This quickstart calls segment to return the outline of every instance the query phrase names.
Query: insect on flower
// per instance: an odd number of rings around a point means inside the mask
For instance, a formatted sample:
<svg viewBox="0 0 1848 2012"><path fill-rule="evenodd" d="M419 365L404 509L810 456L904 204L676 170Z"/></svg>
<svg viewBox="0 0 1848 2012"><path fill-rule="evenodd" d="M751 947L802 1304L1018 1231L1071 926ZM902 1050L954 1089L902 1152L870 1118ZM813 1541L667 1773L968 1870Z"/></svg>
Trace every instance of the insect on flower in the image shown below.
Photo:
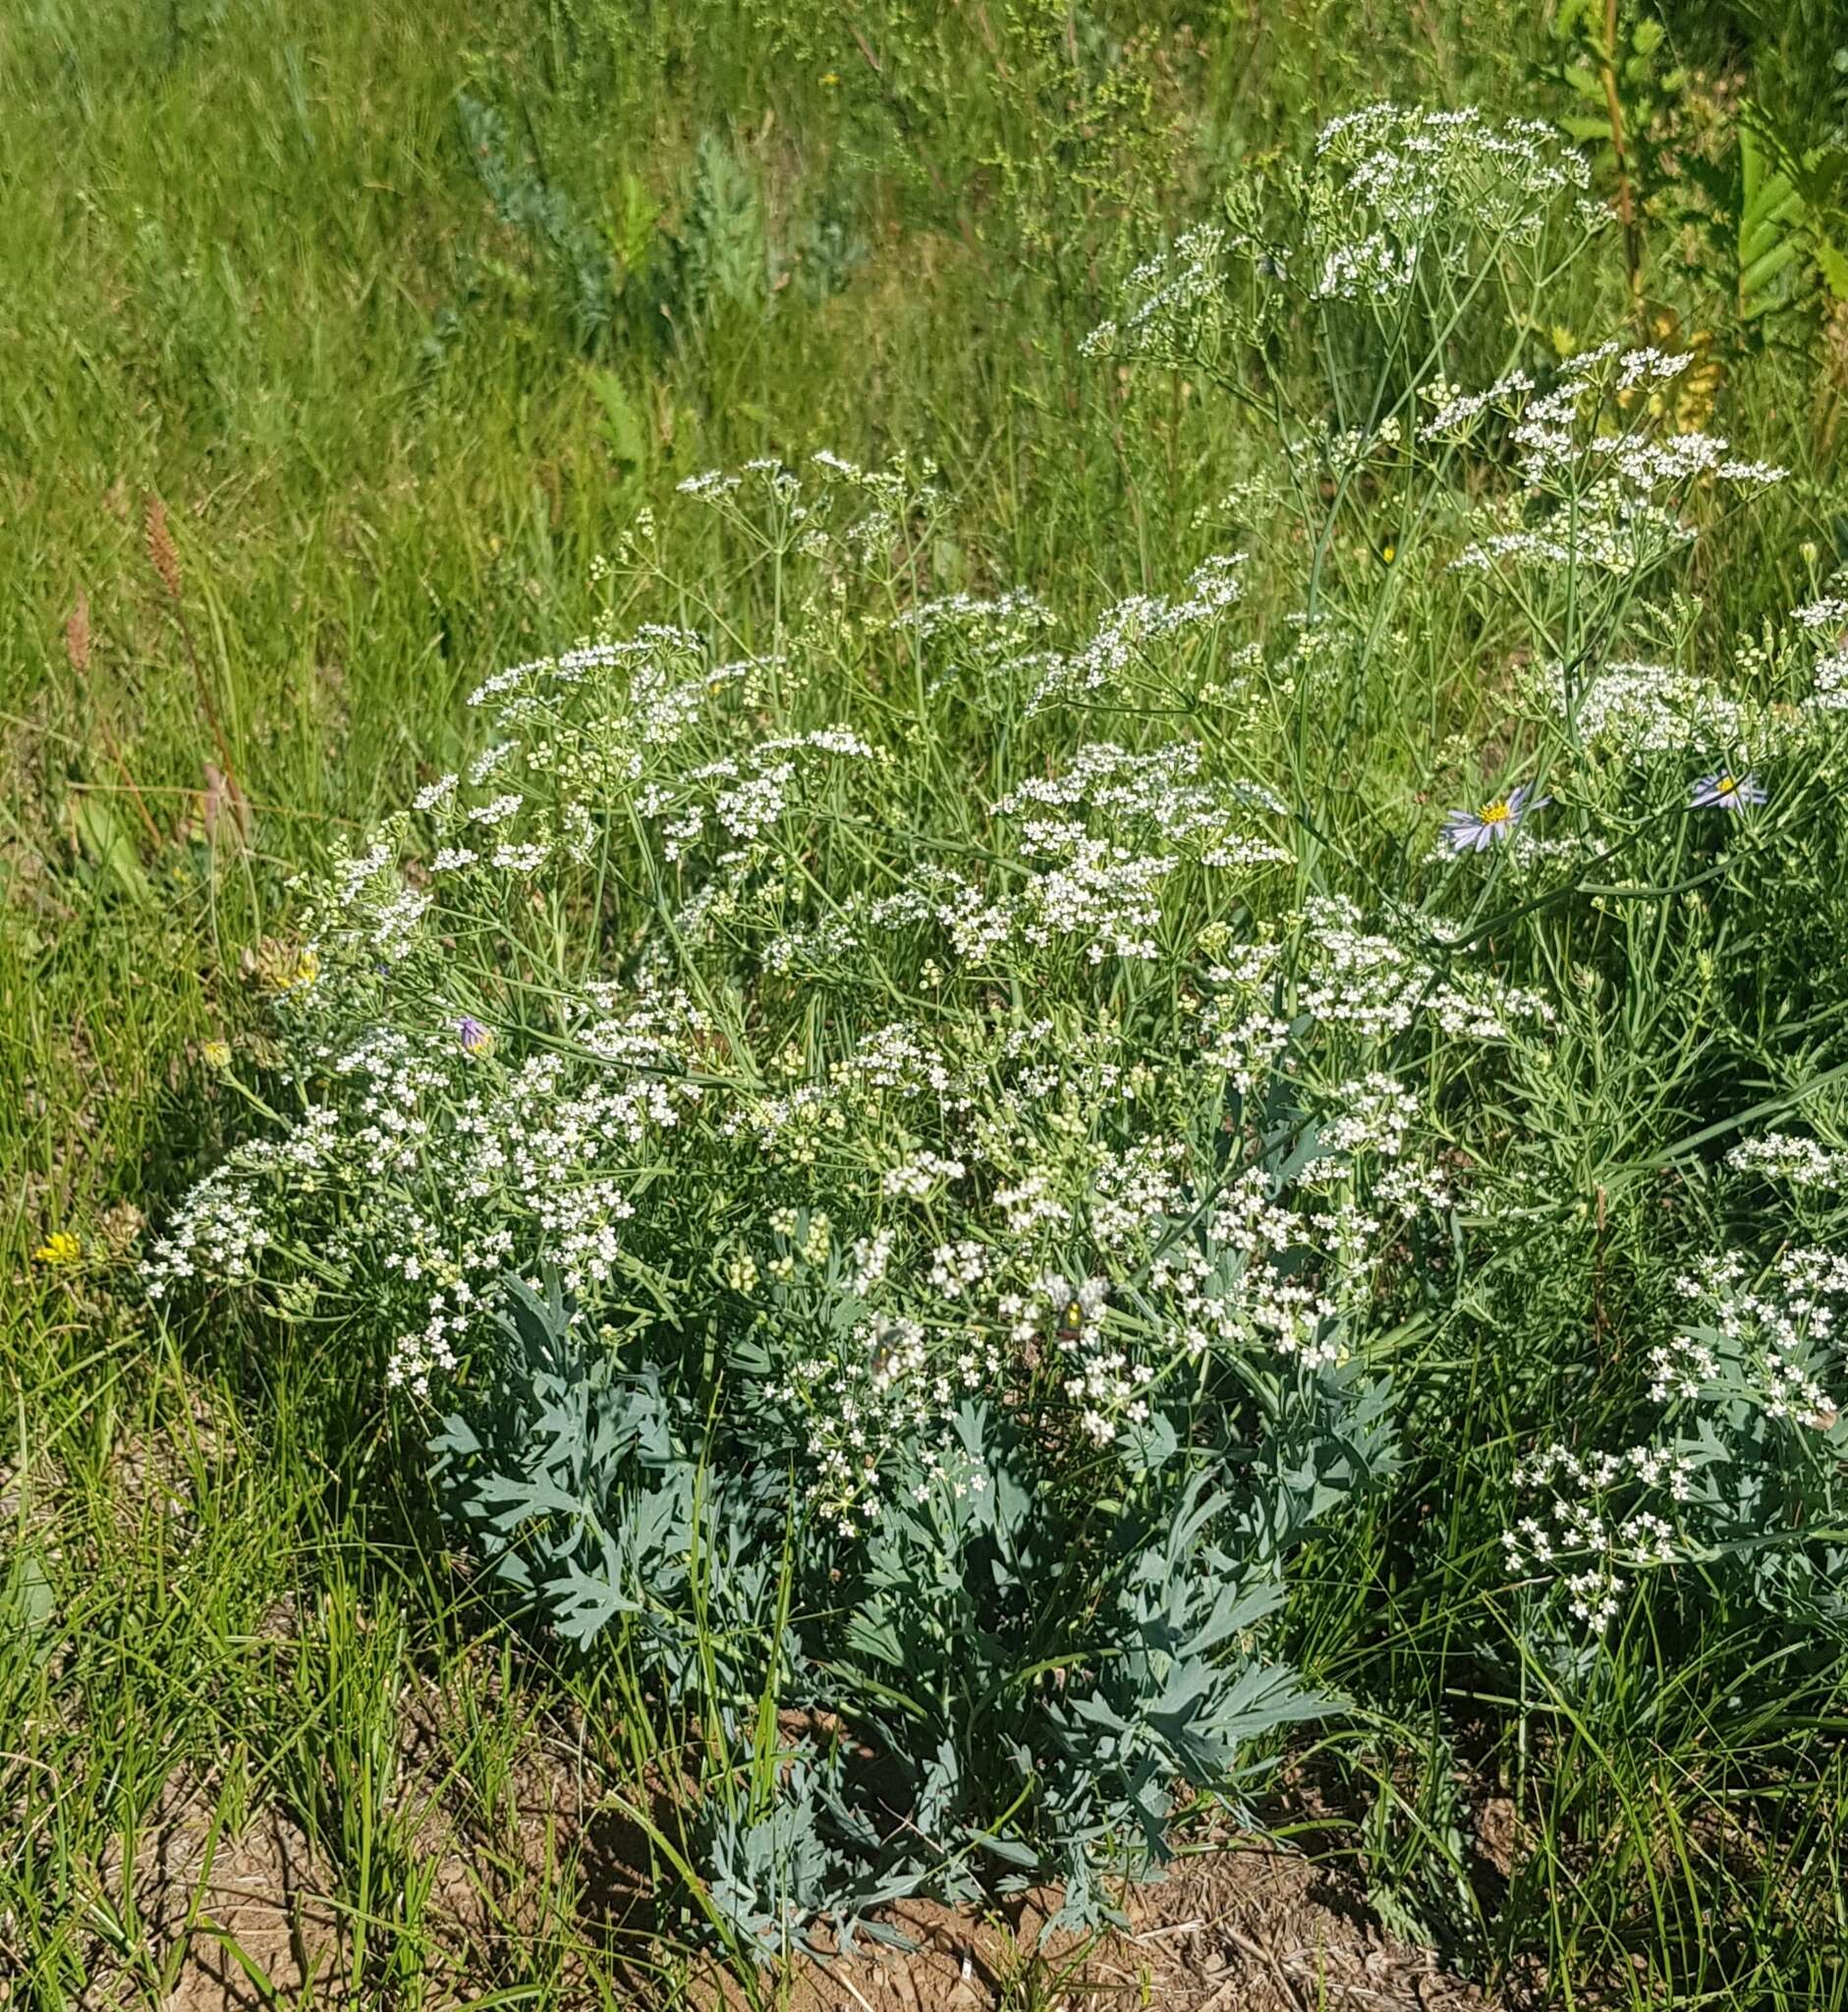
<svg viewBox="0 0 1848 2012"><path fill-rule="evenodd" d="M1491 843L1507 838L1528 815L1547 806L1549 798L1531 799L1531 785L1519 785L1503 797L1483 804L1475 810L1459 810L1448 812L1442 837L1454 855L1486 850Z"/></svg>
<svg viewBox="0 0 1848 2012"><path fill-rule="evenodd" d="M1761 806L1766 802L1766 793L1754 775L1739 776L1729 771L1722 771L1699 778L1693 786L1690 799L1690 808L1712 808L1736 813L1748 807Z"/></svg>
<svg viewBox="0 0 1848 2012"><path fill-rule="evenodd" d="M278 993L311 988L319 978L319 954L312 945L298 948L266 937L247 966L265 988Z"/></svg>

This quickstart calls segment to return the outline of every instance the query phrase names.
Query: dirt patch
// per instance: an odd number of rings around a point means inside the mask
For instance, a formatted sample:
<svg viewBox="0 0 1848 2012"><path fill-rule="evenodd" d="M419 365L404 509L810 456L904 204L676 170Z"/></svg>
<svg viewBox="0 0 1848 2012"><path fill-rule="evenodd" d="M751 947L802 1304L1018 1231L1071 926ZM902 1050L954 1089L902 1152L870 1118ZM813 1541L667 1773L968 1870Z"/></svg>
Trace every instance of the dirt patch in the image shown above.
<svg viewBox="0 0 1848 2012"><path fill-rule="evenodd" d="M965 2012L1119 2006L1149 2012L1484 2012L1490 2002L1424 1951L1392 1940L1339 1882L1290 1852L1250 1840L1180 1861L1165 1881L1130 1893L1131 1928L1089 1937L1047 1930L1056 1896L1030 1895L1002 1917L913 1902L894 1909L889 1920L919 1947L800 1966L786 1999L791 2012ZM343 2007L367 2001L353 1978L351 1936L328 1876L298 1825L268 1811L234 1837L213 1834L208 1801L176 1795L142 1832L127 1888L165 1987L150 1996L154 1974L146 1965L102 1977L77 2001L84 2012L124 2012L157 2002L163 2012L251 2012L282 2002ZM425 2005L455 2004L493 1984L520 1982L506 1938L519 1882L504 1836L492 1852L478 1849L467 1823L433 1818L426 1841L435 1861L426 1934L441 1955ZM589 1811L534 1771L522 1785L515 1851L578 1851L593 1828ZM691 1997L712 2008L743 2002L742 1993L709 1976ZM573 2003L572 1962L553 1968L560 2003ZM652 1995L640 1965L625 1993L640 2005ZM578 1889L593 1914L596 1909L593 1877ZM187 1953L177 1967L159 1959L184 1943ZM119 1863L104 1883L125 1890Z"/></svg>
<svg viewBox="0 0 1848 2012"><path fill-rule="evenodd" d="M1045 1930L1055 1898L1036 1895L1008 1922L984 1921L969 1913L916 1904L895 1908L892 1921L921 1945L915 1952L807 1968L791 1999L792 2012L982 2012L1004 2007L1081 2008L1114 2006L1163 2012L1479 2012L1490 2002L1466 1982L1442 1972L1431 1953L1395 1942L1318 1871L1297 1855L1253 1840L1182 1860L1165 1881L1134 1890L1127 1901L1132 1928L1092 1938Z"/></svg>
<svg viewBox="0 0 1848 2012"><path fill-rule="evenodd" d="M341 1939L337 1913L325 1895L328 1883L301 1830L278 1812L264 1812L232 1837L215 1825L209 1800L175 1785L137 1834L133 1858L114 1857L103 1869L102 1887L118 1916L127 1915L145 1961L115 1964L97 1951L91 1985L75 2000L83 2012L140 2012L153 2002L166 2012L252 2012L337 1972ZM184 1942L186 1954L175 1969L170 1954Z"/></svg>
<svg viewBox="0 0 1848 2012"><path fill-rule="evenodd" d="M272 2012L277 2005L369 2008L396 1996L377 1972L400 1936L425 1974L429 2007L459 2002L517 1972L547 1871L589 1829L592 1800L535 1738L496 1781L491 1817L449 1757L439 1694L413 1685L404 1700L393 1803L406 1823L407 1893L375 1888L365 1957L360 1953L352 1896L304 1824L286 1811L267 1804L236 1825L224 1818L217 1784L177 1776L135 1827L132 1850L118 1841L87 1882L100 1914L122 1926L120 1937L95 1937L84 1952L90 1983L73 2001L81 2012ZM294 1638L301 1617L289 1603L267 1615L263 1632L282 1644ZM133 1955L120 1956L109 1941L126 1942Z"/></svg>
<svg viewBox="0 0 1848 2012"><path fill-rule="evenodd" d="M354 1895L288 1812L265 1806L234 1827L215 1784L177 1777L137 1828L133 1852L118 1847L94 1874L93 1897L132 1931L132 1962L95 1942L80 2012L267 2012L276 2005L360 2007L394 2001L412 1970L426 2009L544 1979L548 2004L607 2005L610 1987L639 2007L665 1997L650 1950L674 1942L679 1905L652 1889L645 1830L608 1797L583 1727L522 1712L490 1680L474 1702L520 1714L525 1731L484 1779L471 1779L469 1732L454 1700L431 1682L412 1680L400 1701L392 1796L405 1884L422 1895L414 1911L372 1924L364 1954L356 1947ZM1488 2000L1423 1951L1387 1936L1349 1878L1265 1840L1233 1835L1173 1864L1166 1878L1121 1895L1130 1926L1090 1937L1050 1928L1057 1893L1038 1891L987 1912L906 1902L887 1918L917 1948L898 1952L862 1941L855 1957L801 1963L775 1998L791 2012L1070 2012L1096 2005L1159 2012L1484 2012ZM746 2005L746 1995L713 1958L699 1958L680 2002L718 2012ZM301 1616L277 1614L273 1640L293 1643ZM398 1875L368 1905L393 1915ZM652 1820L675 1828L665 1801Z"/></svg>

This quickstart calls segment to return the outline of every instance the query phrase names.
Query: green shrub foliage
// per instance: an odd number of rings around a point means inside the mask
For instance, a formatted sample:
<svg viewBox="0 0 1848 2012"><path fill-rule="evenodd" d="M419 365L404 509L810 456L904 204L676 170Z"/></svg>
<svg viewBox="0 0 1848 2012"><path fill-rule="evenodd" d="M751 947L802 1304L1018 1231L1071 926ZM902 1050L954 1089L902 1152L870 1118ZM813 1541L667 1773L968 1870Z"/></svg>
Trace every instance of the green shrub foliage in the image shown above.
<svg viewBox="0 0 1848 2012"><path fill-rule="evenodd" d="M1076 1926L1110 1913L1108 1878L1158 1865L1182 1800L1243 1801L1292 1725L1338 1708L1280 1655L1274 1621L1312 1539L1324 1572L1387 1490L1402 1434L1443 1435L1446 1335L1572 1283L1582 1223L1575 1074L1600 1039L1597 998L1647 979L1655 1013L1706 1011L1744 1044L1750 1002L1716 1004L1720 913L1805 820L1848 689L1847 603L1827 591L1717 664L1684 575L1701 536L1782 476L1688 421L1681 358L1613 341L1561 360L1510 313L1599 244L1583 162L1535 126L1375 107L1329 126L1307 160L1239 185L1222 214L1133 274L1091 353L1240 397L1274 434L1272 459L1238 475L1219 513L1242 532L1085 618L968 564L930 467L761 462L681 484L708 562L690 573L644 513L606 567L599 632L481 686L479 751L302 890L297 933L266 966L286 1059L264 1124L196 1190L148 1262L156 1295L210 1277L347 1329L360 1362L425 1419L439 1499L506 1592L581 1655L620 1658L640 1699L725 1758L704 1799L706 1919L765 1954L917 1891L957 1899L1056 1877ZM1673 1127L1634 1178L1698 1168L1704 1199L1631 1252L1632 1277L1684 1274L1683 1321L1648 1314L1627 1360L1639 1436L1626 1448L1500 1447L1508 1520L1479 1542L1506 1564L1508 1627L1566 1681L1590 1683L1635 1589L1757 1603L1825 1637L1839 1628L1841 1415L1832 1320L1848 1268L1820 1242L1722 1249L1727 1200L1775 1179L1814 1199L1839 1178L1829 1147L1719 1111L1691 1074L1633 1122ZM1499 665L1480 750L1443 754L1463 803L1445 814L1410 785L1438 757L1397 747L1472 661ZM576 272L581 225L475 107L495 198ZM711 157L698 286L735 293L762 266ZM1247 622L1257 578L1291 620Z"/></svg>

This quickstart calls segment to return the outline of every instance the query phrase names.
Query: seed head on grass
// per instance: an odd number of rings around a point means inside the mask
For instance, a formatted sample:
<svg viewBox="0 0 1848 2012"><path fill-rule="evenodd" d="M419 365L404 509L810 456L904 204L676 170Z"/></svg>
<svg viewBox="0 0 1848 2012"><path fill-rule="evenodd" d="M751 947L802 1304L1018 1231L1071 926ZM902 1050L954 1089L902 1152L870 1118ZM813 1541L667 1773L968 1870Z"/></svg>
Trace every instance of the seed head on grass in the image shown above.
<svg viewBox="0 0 1848 2012"><path fill-rule="evenodd" d="M87 674L90 662L91 643L89 611L86 592L80 588L73 610L66 623L65 639L68 662L80 678Z"/></svg>
<svg viewBox="0 0 1848 2012"><path fill-rule="evenodd" d="M183 578L179 558L168 525L163 502L157 494L149 493L144 506L144 533L150 564L171 599L179 602L183 589Z"/></svg>
<svg viewBox="0 0 1848 2012"><path fill-rule="evenodd" d="M214 741L221 791L208 774L205 812L208 831L215 830L218 821L213 798L220 795L230 810L238 838L248 840L252 824L249 801L238 778L236 762L184 608L182 570L161 498L150 490L144 504L144 532L149 561L171 603L175 621L198 696L201 711Z"/></svg>

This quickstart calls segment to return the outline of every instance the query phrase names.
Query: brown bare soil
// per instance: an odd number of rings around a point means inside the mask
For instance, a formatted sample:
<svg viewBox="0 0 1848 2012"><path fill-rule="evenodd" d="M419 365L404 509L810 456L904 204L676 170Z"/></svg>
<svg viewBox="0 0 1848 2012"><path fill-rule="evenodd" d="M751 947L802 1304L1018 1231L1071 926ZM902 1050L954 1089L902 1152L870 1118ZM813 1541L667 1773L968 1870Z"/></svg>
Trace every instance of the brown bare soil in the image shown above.
<svg viewBox="0 0 1848 2012"><path fill-rule="evenodd" d="M786 1986L789 2012L969 2012L1119 2006L1149 2012L1489 2012L1489 2001L1424 1951L1392 1940L1341 1885L1294 1853L1252 1840L1182 1860L1165 1880L1130 1894L1131 1928L1092 1939L1045 1931L1055 1898L1030 1895L1003 1919L915 1902L895 1908L890 1919L919 1947L801 1965ZM252 2012L276 2005L360 2007L382 2001L354 1978L352 1928L301 1829L277 1812L259 1814L235 1837L212 1834L210 1798L176 1788L140 1835L128 1876L120 1863L102 1870L113 1906L129 1902L170 1985L156 1990L145 1972L96 1970L84 2012ZM424 1930L437 1950L441 1974L427 1979L424 2006L448 2006L518 1980L522 1872L569 1862L587 1914L614 1927L647 1905L635 1866L621 1864L621 1839L559 1770L534 1765L518 1783L515 1818L488 1852L464 1820L433 1800L426 1831L435 1878ZM743 1993L711 1970L691 1985L692 2002L713 2008L743 2004ZM628 2003L656 2002L661 1988L639 1960L623 1984ZM567 1959L558 2003L573 2003L572 1962Z"/></svg>

